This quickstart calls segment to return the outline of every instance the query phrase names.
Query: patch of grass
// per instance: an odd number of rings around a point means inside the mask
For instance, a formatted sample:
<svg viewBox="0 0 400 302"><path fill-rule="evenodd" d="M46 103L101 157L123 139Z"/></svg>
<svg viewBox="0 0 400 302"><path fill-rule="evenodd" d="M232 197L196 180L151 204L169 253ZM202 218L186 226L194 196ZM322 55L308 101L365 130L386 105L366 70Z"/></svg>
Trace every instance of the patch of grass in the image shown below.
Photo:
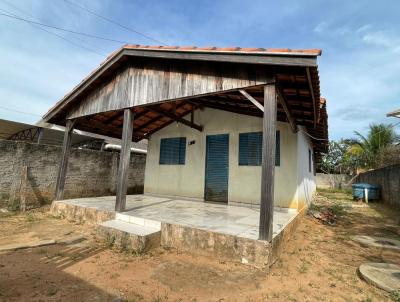
<svg viewBox="0 0 400 302"><path fill-rule="evenodd" d="M152 302L167 302L169 299L167 294L162 295L156 294L158 295L154 297L151 301Z"/></svg>
<svg viewBox="0 0 400 302"><path fill-rule="evenodd" d="M26 219L28 222L32 222L36 220L36 218L33 214L33 213L28 212L26 215Z"/></svg>
<svg viewBox="0 0 400 302"><path fill-rule="evenodd" d="M64 257L65 255L66 254L60 251L57 251L54 256L57 257Z"/></svg>
<svg viewBox="0 0 400 302"><path fill-rule="evenodd" d="M140 302L144 301L144 296L140 294L136 293L134 293L133 296L128 299L122 301L127 302Z"/></svg>
<svg viewBox="0 0 400 302"><path fill-rule="evenodd" d="M105 243L108 248L112 248L114 246L116 239L117 238L113 235L107 235L106 238Z"/></svg>
<svg viewBox="0 0 400 302"><path fill-rule="evenodd" d="M81 255L79 254L71 254L73 255L69 256L70 259L74 261L75 261L81 258Z"/></svg>
<svg viewBox="0 0 400 302"><path fill-rule="evenodd" d="M48 289L46 293L47 296L54 296L58 291L59 290L55 287L52 287Z"/></svg>
<svg viewBox="0 0 400 302"><path fill-rule="evenodd" d="M390 294L390 298L395 302L400 302L400 290L394 290L396 291L392 291Z"/></svg>
<svg viewBox="0 0 400 302"><path fill-rule="evenodd" d="M320 193L337 193L348 194L352 194L352 189L350 188L335 189L331 189L317 188L317 192Z"/></svg>
<svg viewBox="0 0 400 302"><path fill-rule="evenodd" d="M328 274L338 281L343 282L344 282L344 278L343 277L338 270L330 269L326 269L325 272L326 273Z"/></svg>
<svg viewBox="0 0 400 302"><path fill-rule="evenodd" d="M310 263L308 261L304 260L302 260L301 266L298 268L300 269L298 269L300 273L306 273L309 269L309 267Z"/></svg>
<svg viewBox="0 0 400 302"><path fill-rule="evenodd" d="M111 275L110 278L111 279L115 279L121 276L119 275L121 274L115 273Z"/></svg>
<svg viewBox="0 0 400 302"><path fill-rule="evenodd" d="M335 214L338 217L340 217L344 215L345 214L345 210L343 206L339 204L335 204L331 206L330 209L334 215Z"/></svg>

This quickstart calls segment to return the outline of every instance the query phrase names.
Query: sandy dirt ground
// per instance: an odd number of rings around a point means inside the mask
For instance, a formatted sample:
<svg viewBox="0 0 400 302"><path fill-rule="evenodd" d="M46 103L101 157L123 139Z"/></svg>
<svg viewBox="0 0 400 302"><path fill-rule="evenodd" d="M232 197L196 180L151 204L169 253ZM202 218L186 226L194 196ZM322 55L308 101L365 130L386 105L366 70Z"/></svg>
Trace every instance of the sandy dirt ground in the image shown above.
<svg viewBox="0 0 400 302"><path fill-rule="evenodd" d="M58 239L83 233L88 240L75 244L61 244L11 251L0 252L0 301L148 301L152 302L183 301L332 301L392 301L396 298L358 278L357 269L361 263L382 261L400 264L400 253L362 246L350 239L351 234L380 235L400 239L400 213L381 204L371 204L367 207L341 207L352 203L349 196L341 193L322 192L313 208L318 210L322 206L332 207L338 216L337 223L333 226L323 224L312 216L305 217L280 260L268 272L240 264L236 264L160 248L145 254L133 255L115 249L97 240L93 228L50 217L44 209L19 215L0 214L0 245L44 239Z"/></svg>

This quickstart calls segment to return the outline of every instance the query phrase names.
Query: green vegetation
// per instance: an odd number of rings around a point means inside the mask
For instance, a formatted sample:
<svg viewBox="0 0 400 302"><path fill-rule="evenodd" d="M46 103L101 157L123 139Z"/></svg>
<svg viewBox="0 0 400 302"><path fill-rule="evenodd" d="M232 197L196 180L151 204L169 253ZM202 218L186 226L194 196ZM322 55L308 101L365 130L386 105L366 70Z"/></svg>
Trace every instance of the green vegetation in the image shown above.
<svg viewBox="0 0 400 302"><path fill-rule="evenodd" d="M397 290L390 293L390 298L395 302L400 302L400 290Z"/></svg>
<svg viewBox="0 0 400 302"><path fill-rule="evenodd" d="M32 222L36 220L35 215L34 217L33 213L28 212L26 215L26 219L28 222Z"/></svg>
<svg viewBox="0 0 400 302"><path fill-rule="evenodd" d="M355 131L355 138L343 139L329 142L328 153L323 156L319 169L325 173L346 173L351 174L358 169L364 169L377 168L389 165L400 164L400 148L398 145L400 138L394 130L393 125L379 124L371 124L366 137L359 132Z"/></svg>
<svg viewBox="0 0 400 302"><path fill-rule="evenodd" d="M105 241L105 243L108 248L112 248L114 246L116 239L117 238L113 235L107 234Z"/></svg>

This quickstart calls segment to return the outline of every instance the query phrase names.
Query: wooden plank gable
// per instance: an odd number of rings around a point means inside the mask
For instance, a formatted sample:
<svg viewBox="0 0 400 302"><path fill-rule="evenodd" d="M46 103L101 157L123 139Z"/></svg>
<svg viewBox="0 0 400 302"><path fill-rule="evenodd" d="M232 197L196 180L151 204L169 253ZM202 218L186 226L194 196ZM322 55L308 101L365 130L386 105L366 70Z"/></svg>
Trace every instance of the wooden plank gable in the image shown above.
<svg viewBox="0 0 400 302"><path fill-rule="evenodd" d="M156 61L138 60L129 63L126 67L117 72L99 88L85 95L80 99L78 104L69 111L66 118L72 118L131 107L177 99L189 98L196 96L265 84L271 81L272 77L264 66L221 63L208 64L207 62L164 60Z"/></svg>

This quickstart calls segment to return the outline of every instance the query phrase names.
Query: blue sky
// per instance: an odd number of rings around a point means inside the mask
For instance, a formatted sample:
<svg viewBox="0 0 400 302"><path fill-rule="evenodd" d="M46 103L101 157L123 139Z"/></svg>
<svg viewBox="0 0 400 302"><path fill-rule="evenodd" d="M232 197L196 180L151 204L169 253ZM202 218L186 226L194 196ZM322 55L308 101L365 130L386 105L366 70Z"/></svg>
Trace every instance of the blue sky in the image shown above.
<svg viewBox="0 0 400 302"><path fill-rule="evenodd" d="M400 1L314 1L310 0L296 1L237 1L233 0L195 1L80 0L71 0L170 45L223 46L297 48L321 48L323 53L319 60L322 96L328 99L329 129L331 140L352 136L354 130L365 132L371 122L397 123L394 118L386 118L385 113L400 107ZM117 43L96 40L54 30L47 29L88 48L94 49L95 53L85 50L25 23L0 16L0 118L33 123L102 61L106 55L122 45ZM155 42L104 21L62 0L0 0L0 13L9 13L48 24L129 42L135 44L153 45Z"/></svg>

